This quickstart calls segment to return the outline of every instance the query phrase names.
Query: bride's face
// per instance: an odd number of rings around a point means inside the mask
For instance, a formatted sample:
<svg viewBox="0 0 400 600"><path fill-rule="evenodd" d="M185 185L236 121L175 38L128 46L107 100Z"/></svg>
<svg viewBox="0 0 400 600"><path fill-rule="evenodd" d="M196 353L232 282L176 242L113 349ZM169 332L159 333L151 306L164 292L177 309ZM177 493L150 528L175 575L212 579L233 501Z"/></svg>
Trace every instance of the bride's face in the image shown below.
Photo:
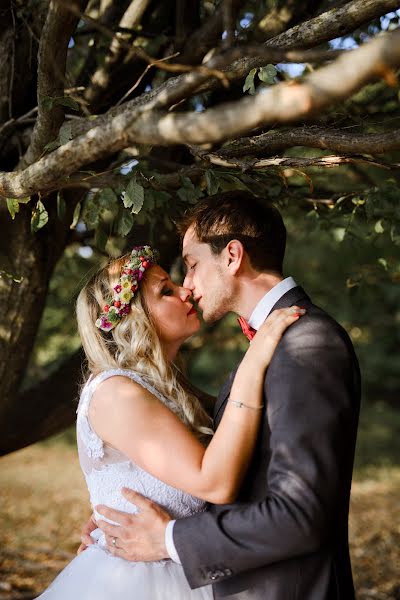
<svg viewBox="0 0 400 600"><path fill-rule="evenodd" d="M143 291L146 303L150 314L156 327L161 343L168 348L178 346L186 339L198 331L200 326L200 322L197 311L190 300L191 296L191 291L172 282L167 272L163 270L160 266L156 265L149 269L143 282Z"/></svg>

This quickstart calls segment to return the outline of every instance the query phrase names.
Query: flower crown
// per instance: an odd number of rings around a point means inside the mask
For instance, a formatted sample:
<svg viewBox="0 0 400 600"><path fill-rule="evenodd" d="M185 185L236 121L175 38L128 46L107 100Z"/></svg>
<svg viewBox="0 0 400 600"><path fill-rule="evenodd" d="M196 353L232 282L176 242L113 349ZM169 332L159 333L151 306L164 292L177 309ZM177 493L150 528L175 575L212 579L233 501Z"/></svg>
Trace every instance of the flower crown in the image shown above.
<svg viewBox="0 0 400 600"><path fill-rule="evenodd" d="M125 315L129 313L131 308L130 303L139 286L144 274L145 270L156 264L159 257L158 251L147 246L137 246L133 248L129 260L122 268L119 282L114 287L113 299L104 306L103 311L95 323L96 327L107 332L113 329Z"/></svg>

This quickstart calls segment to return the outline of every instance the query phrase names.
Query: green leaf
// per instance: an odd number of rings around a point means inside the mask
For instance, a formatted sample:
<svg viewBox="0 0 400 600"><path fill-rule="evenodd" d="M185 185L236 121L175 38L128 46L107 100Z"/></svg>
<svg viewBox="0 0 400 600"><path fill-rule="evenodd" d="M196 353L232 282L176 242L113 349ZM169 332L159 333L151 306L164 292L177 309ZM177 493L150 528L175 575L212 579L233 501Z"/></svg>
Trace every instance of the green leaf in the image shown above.
<svg viewBox="0 0 400 600"><path fill-rule="evenodd" d="M59 105L67 107L77 111L80 109L79 104L75 100L68 96L54 97L46 96L41 97L41 107L46 111L50 111L55 106Z"/></svg>
<svg viewBox="0 0 400 600"><path fill-rule="evenodd" d="M222 191L228 191L233 190L240 189L248 191L253 192L250 188L237 177L228 173L224 173L220 175L221 186L220 186Z"/></svg>
<svg viewBox="0 0 400 600"><path fill-rule="evenodd" d="M44 146L44 150L48 151L46 152L51 152L56 149L60 147L60 143L58 139L51 142L50 142Z"/></svg>
<svg viewBox="0 0 400 600"><path fill-rule="evenodd" d="M266 65L266 66L259 68L258 72L258 76L261 81L267 84L271 85L275 82L275 78L277 74L277 71L274 65L270 64Z"/></svg>
<svg viewBox="0 0 400 600"><path fill-rule="evenodd" d="M79 105L74 99L68 96L62 96L64 97L59 97L55 99L55 104L65 106L74 110L79 111L80 106Z"/></svg>
<svg viewBox="0 0 400 600"><path fill-rule="evenodd" d="M171 201L172 196L168 192L157 190L152 190L152 194L155 202L155 207L158 208L162 208Z"/></svg>
<svg viewBox="0 0 400 600"><path fill-rule="evenodd" d="M343 227L337 227L333 229L332 232L334 238L337 242L341 242L344 240L346 233L346 229Z"/></svg>
<svg viewBox="0 0 400 600"><path fill-rule="evenodd" d="M209 195L213 195L217 193L220 187L219 181L212 170L207 170L205 174L205 178L207 186L207 191Z"/></svg>
<svg viewBox="0 0 400 600"><path fill-rule="evenodd" d="M31 232L34 233L41 229L48 221L48 214L42 202L39 200L36 205L35 209L32 211L31 226Z"/></svg>
<svg viewBox="0 0 400 600"><path fill-rule="evenodd" d="M118 200L117 196L113 190L108 187L103 189L98 193L98 201L100 206L104 208L111 209L112 205L116 205Z"/></svg>
<svg viewBox="0 0 400 600"><path fill-rule="evenodd" d="M249 91L249 94L254 95L255 93L255 89L254 78L257 71L256 67L250 71L245 80L245 82L243 88L243 92Z"/></svg>
<svg viewBox="0 0 400 600"><path fill-rule="evenodd" d="M76 226L79 220L81 212L81 204L79 201L74 210L72 224L71 222L70 229L75 229Z"/></svg>
<svg viewBox="0 0 400 600"><path fill-rule="evenodd" d="M99 223L101 210L98 205L93 205L89 206L86 206L84 211L82 217L86 225L89 230L95 229Z"/></svg>
<svg viewBox="0 0 400 600"><path fill-rule="evenodd" d="M181 188L177 190L177 195L180 199L181 200L186 203L192 203L196 201L192 192L192 191L187 188L183 187L181 187Z"/></svg>
<svg viewBox="0 0 400 600"><path fill-rule="evenodd" d="M12 219L14 220L17 213L18 213L20 209L18 200L14 199L11 199L7 198L7 207Z"/></svg>
<svg viewBox="0 0 400 600"><path fill-rule="evenodd" d="M400 245L400 226L397 224L393 224L391 228L390 233L391 239L396 246Z"/></svg>
<svg viewBox="0 0 400 600"><path fill-rule="evenodd" d="M66 206L64 198L61 189L57 194L57 214L60 221L64 220L66 210Z"/></svg>
<svg viewBox="0 0 400 600"><path fill-rule="evenodd" d="M59 141L60 145L63 145L70 141L72 137L72 128L71 123L65 123L60 127L59 134Z"/></svg>
<svg viewBox="0 0 400 600"><path fill-rule="evenodd" d="M380 258L376 261L387 271L388 269L388 265L387 260L383 258Z"/></svg>
<svg viewBox="0 0 400 600"><path fill-rule="evenodd" d="M384 228L382 224L382 219L380 219L375 223L375 227L374 228L376 233L381 234L384 232Z"/></svg>
<svg viewBox="0 0 400 600"><path fill-rule="evenodd" d="M130 208L134 214L138 214L143 207L144 199L144 189L141 185L137 183L135 178L132 178L129 182L127 187L125 193L123 193L123 203L126 208Z"/></svg>
<svg viewBox="0 0 400 600"><path fill-rule="evenodd" d="M132 228L134 222L134 218L132 214L126 210L121 210L121 214L119 216L115 226L115 229L118 234L122 236L126 236Z"/></svg>
<svg viewBox="0 0 400 600"><path fill-rule="evenodd" d="M199 198L203 195L201 189L194 186L190 178L186 177L181 177L182 186L177 192L178 197L183 201L191 204L195 204Z"/></svg>
<svg viewBox="0 0 400 600"><path fill-rule="evenodd" d="M104 251L108 240L108 235L104 229L103 228L101 224L100 223L95 232L95 244L99 250Z"/></svg>

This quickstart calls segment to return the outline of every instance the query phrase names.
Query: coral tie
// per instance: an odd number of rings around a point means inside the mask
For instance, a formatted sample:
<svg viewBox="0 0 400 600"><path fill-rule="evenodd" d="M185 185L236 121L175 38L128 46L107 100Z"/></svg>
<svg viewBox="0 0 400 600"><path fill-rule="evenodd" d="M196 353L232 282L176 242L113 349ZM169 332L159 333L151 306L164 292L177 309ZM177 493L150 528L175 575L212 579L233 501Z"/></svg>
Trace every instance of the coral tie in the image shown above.
<svg viewBox="0 0 400 600"><path fill-rule="evenodd" d="M238 322L244 334L250 342L256 334L256 330L251 327L248 323L243 317L238 317Z"/></svg>

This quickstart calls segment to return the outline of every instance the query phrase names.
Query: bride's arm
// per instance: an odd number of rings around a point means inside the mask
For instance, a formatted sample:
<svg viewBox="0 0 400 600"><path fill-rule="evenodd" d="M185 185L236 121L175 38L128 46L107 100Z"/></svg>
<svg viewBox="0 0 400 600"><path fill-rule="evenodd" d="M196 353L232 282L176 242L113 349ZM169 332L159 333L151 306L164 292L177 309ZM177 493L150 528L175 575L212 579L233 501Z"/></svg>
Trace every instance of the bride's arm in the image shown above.
<svg viewBox="0 0 400 600"><path fill-rule="evenodd" d="M182 422L165 406L149 392L128 378L116 376L101 383L95 392L90 406L89 415L91 426L102 439L128 456L133 462L165 483L215 504L232 502L238 491L253 451L261 418L262 394L265 370L285 329L298 318L292 309L277 310L270 316L257 333L236 374L227 406L220 424L207 449L203 446ZM245 403L240 408L238 402Z"/></svg>

